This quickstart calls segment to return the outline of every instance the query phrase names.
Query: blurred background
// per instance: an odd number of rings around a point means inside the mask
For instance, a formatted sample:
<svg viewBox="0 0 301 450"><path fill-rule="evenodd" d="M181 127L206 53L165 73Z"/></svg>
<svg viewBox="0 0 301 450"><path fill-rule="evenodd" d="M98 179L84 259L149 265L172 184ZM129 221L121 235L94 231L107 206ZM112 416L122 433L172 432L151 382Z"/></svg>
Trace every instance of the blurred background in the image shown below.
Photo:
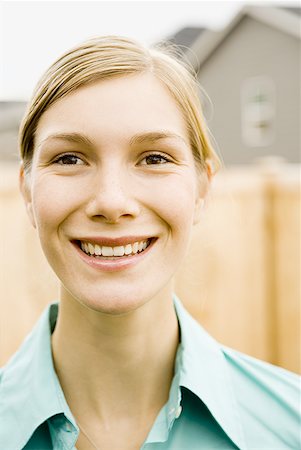
<svg viewBox="0 0 301 450"><path fill-rule="evenodd" d="M1 1L0 6L0 53L1 61L0 84L0 204L1 215L0 366L16 350L47 304L58 299L58 284L41 251L34 230L30 227L18 189L18 170L19 162L17 138L19 124L35 84L46 68L67 49L87 38L102 34L118 34L136 38L147 44L169 41L178 46L197 72L202 90L200 95L208 125L214 137L214 145L223 162L223 167L215 177L201 223L195 228L190 250L184 263L175 278L175 289L191 314L217 339L224 344L296 372L300 372L300 64L300 2L224 2L212 1L52 1Z"/></svg>

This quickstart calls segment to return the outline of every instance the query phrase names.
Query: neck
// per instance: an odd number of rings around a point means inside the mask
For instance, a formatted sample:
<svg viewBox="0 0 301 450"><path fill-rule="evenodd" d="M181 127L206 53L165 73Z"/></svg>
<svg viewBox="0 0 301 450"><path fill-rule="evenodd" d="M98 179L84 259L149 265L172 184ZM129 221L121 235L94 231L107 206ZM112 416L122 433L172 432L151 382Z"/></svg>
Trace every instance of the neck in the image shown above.
<svg viewBox="0 0 301 450"><path fill-rule="evenodd" d="M68 404L75 417L81 422L82 411L86 411L84 422L90 414L107 424L119 417L130 416L134 418L148 415L154 418L168 398L169 390L174 372L174 364L179 338L178 323L171 295L164 297L153 299L138 309L122 316L115 316L96 312L85 307L76 301L62 297L57 324L52 339L54 364Z"/></svg>

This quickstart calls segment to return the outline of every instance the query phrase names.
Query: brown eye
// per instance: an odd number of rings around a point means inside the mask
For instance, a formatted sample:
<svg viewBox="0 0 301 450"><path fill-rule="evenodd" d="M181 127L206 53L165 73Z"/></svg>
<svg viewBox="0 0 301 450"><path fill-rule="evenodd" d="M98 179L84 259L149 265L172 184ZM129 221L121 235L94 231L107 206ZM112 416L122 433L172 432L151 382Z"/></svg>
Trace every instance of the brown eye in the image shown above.
<svg viewBox="0 0 301 450"><path fill-rule="evenodd" d="M83 162L78 156L71 154L66 154L57 158L54 162L60 165L76 165L83 164Z"/></svg>
<svg viewBox="0 0 301 450"><path fill-rule="evenodd" d="M165 156L158 154L152 154L147 156L142 160L142 164L149 165L155 165L168 163L170 161Z"/></svg>

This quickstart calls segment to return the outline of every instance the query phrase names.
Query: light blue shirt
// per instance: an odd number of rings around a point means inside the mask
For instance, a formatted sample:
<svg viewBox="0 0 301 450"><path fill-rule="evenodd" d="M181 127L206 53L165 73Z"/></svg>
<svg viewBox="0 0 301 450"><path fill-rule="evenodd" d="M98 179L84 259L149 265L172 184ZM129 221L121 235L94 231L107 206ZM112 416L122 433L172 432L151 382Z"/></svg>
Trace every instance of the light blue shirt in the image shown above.
<svg viewBox="0 0 301 450"><path fill-rule="evenodd" d="M222 449L263 450L300 449L300 378L295 374L255 359L223 346L216 342L186 311L176 296L174 302L181 332L181 342L177 352L174 377L170 390L169 400L159 413L147 438L142 446L142 450L197 450ZM36 325L19 350L0 372L0 450L71 450L75 448L79 430L66 401L53 365L51 349L51 335L58 315L58 304L52 304L45 311Z"/></svg>

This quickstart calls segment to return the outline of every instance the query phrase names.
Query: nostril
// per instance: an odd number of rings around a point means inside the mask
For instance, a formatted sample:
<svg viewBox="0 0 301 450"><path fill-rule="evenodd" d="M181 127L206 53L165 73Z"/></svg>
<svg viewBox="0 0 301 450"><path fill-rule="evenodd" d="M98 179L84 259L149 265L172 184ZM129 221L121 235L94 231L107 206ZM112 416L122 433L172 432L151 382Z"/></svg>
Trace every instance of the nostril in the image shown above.
<svg viewBox="0 0 301 450"><path fill-rule="evenodd" d="M138 216L140 212L140 208L136 201L129 199L128 201L118 202L115 199L110 202L101 202L101 200L97 201L95 200L88 205L86 209L86 213L89 218L94 219L102 220L109 224L115 224L119 222L121 218L131 219Z"/></svg>

